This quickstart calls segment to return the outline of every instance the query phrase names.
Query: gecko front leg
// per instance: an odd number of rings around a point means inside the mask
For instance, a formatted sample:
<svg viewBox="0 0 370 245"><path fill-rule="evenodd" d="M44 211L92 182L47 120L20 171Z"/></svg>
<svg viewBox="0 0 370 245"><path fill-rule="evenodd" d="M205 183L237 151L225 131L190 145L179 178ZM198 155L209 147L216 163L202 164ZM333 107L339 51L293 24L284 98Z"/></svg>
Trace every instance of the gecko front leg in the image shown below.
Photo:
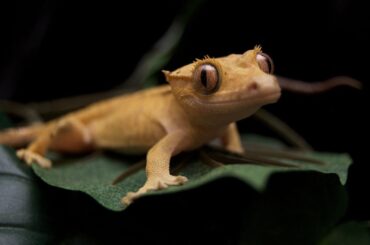
<svg viewBox="0 0 370 245"><path fill-rule="evenodd" d="M224 134L221 139L223 144L226 149L232 152L239 153L244 153L244 149L241 142L239 133L235 122L234 122L230 124L229 124Z"/></svg>
<svg viewBox="0 0 370 245"><path fill-rule="evenodd" d="M170 160L172 156L178 153L184 149L185 143L186 141L183 133L179 132L175 132L167 135L163 138L156 144L150 149L147 155L147 161L146 168L147 180L145 184L136 192L129 192L122 200L123 204L129 205L133 201L145 193L150 190L155 190L164 189L172 185L180 185L186 182L187 178L183 176L174 176L170 174Z"/></svg>

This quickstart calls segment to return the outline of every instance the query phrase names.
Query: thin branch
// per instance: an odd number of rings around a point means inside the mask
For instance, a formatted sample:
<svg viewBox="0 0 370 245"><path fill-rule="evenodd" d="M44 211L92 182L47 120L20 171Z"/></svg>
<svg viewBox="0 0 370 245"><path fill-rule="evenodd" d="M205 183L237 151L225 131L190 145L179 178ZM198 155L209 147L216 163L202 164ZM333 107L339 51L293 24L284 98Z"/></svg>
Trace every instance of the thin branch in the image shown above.
<svg viewBox="0 0 370 245"><path fill-rule="evenodd" d="M278 80L281 87L285 90L297 93L310 94L315 94L325 92L330 90L339 86L348 86L357 89L362 89L362 83L356 79L346 76L337 76L323 81L311 82L307 82L284 77L277 76Z"/></svg>
<svg viewBox="0 0 370 245"><path fill-rule="evenodd" d="M121 174L114 179L112 183L112 185L115 185L130 176L142 169L145 168L146 162L145 158L144 160L138 162L132 165L128 168Z"/></svg>
<svg viewBox="0 0 370 245"><path fill-rule="evenodd" d="M176 163L172 163L170 164L175 166L171 172L176 175L183 169L186 165L187 164L195 157L195 153L196 152L193 151L185 153L180 156L182 158L178 159L178 162Z"/></svg>
<svg viewBox="0 0 370 245"><path fill-rule="evenodd" d="M10 101L0 101L0 111L11 114L15 115L23 119L29 124L39 123L43 121L42 120L38 113L34 110L27 106L23 105L23 104Z"/></svg>
<svg viewBox="0 0 370 245"><path fill-rule="evenodd" d="M303 161L308 163L324 165L326 163L316 158L315 158L303 155L301 155L305 153L304 152L295 150L285 149L279 149L279 150L266 147L257 147L252 146L248 147L248 153L253 154L263 155L265 156L283 158L293 160Z"/></svg>
<svg viewBox="0 0 370 245"><path fill-rule="evenodd" d="M44 116L47 116L67 113L67 112L81 108L97 101L109 98L123 94L135 91L134 89L124 89L120 90L113 90L104 92L89 94L70 97L58 99L46 102L30 103L26 105L39 113Z"/></svg>
<svg viewBox="0 0 370 245"><path fill-rule="evenodd" d="M299 149L307 151L313 151L313 149L304 138L297 133L290 127L288 125L272 114L263 109L261 109L254 114L254 117L262 122L268 126L291 144Z"/></svg>
<svg viewBox="0 0 370 245"><path fill-rule="evenodd" d="M209 156L204 150L200 150L199 154L201 162L213 168L216 168L224 166L225 165L221 162L217 161Z"/></svg>
<svg viewBox="0 0 370 245"><path fill-rule="evenodd" d="M261 156L257 154L253 154L247 153L241 155L234 153L229 152L221 149L207 147L204 152L210 158L218 162L221 162L225 164L231 164L240 163L251 164L268 165L286 167L299 167L299 165L288 163L269 157Z"/></svg>

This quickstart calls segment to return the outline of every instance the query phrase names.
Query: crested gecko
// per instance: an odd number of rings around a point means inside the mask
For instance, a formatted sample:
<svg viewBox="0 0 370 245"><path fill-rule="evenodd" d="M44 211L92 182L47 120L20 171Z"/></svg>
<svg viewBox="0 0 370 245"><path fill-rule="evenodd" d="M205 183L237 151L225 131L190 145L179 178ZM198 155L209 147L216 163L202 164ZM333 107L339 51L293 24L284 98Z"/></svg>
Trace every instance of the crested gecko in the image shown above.
<svg viewBox="0 0 370 245"><path fill-rule="evenodd" d="M70 113L46 123L17 129L9 129L0 133L0 143L16 147L23 146L29 144L27 148L18 150L16 155L29 165L35 163L45 168L51 168L52 162L44 156L49 149L57 152L72 153L87 152L96 149L109 149L129 153L146 153L146 171L147 179L144 185L137 191L128 193L121 201L127 205L148 191L166 188L169 186L184 184L188 179L184 176L175 176L170 174L170 161L171 157L181 152L195 149L213 140L219 138L226 149L238 153L242 153L243 149L235 121L251 116L263 105L276 102L280 97L281 89L273 71L273 63L269 56L262 52L260 46L241 54L231 54L225 57L215 58L206 57L171 72L163 71L168 84L116 97L93 104L83 109Z"/></svg>

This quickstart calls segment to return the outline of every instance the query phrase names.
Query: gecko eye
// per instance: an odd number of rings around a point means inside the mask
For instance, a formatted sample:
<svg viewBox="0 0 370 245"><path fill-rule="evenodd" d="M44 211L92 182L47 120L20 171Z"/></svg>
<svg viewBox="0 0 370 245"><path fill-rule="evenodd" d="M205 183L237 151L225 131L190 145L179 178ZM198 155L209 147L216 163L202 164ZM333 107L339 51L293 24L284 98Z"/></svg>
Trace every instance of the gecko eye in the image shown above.
<svg viewBox="0 0 370 245"><path fill-rule="evenodd" d="M210 64L203 64L195 68L194 75L194 79L199 87L201 87L204 92L208 94L214 92L219 88L220 80L219 74L217 69L214 65Z"/></svg>
<svg viewBox="0 0 370 245"><path fill-rule="evenodd" d="M267 73L272 74L274 71L274 65L272 59L266 54L261 52L257 54L256 58L259 66L261 70Z"/></svg>

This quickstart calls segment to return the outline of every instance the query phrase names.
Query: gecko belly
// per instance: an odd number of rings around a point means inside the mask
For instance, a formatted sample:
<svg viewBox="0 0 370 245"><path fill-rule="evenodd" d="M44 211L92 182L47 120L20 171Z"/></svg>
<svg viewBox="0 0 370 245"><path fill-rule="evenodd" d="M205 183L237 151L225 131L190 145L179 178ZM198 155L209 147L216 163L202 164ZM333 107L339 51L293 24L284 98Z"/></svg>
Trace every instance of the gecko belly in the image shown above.
<svg viewBox="0 0 370 245"><path fill-rule="evenodd" d="M118 120L108 118L102 121L96 121L90 124L89 128L91 132L92 141L96 149L107 149L128 154L138 154L145 153L165 135L164 129L157 123L143 123L148 118L142 117L131 117L130 120Z"/></svg>

